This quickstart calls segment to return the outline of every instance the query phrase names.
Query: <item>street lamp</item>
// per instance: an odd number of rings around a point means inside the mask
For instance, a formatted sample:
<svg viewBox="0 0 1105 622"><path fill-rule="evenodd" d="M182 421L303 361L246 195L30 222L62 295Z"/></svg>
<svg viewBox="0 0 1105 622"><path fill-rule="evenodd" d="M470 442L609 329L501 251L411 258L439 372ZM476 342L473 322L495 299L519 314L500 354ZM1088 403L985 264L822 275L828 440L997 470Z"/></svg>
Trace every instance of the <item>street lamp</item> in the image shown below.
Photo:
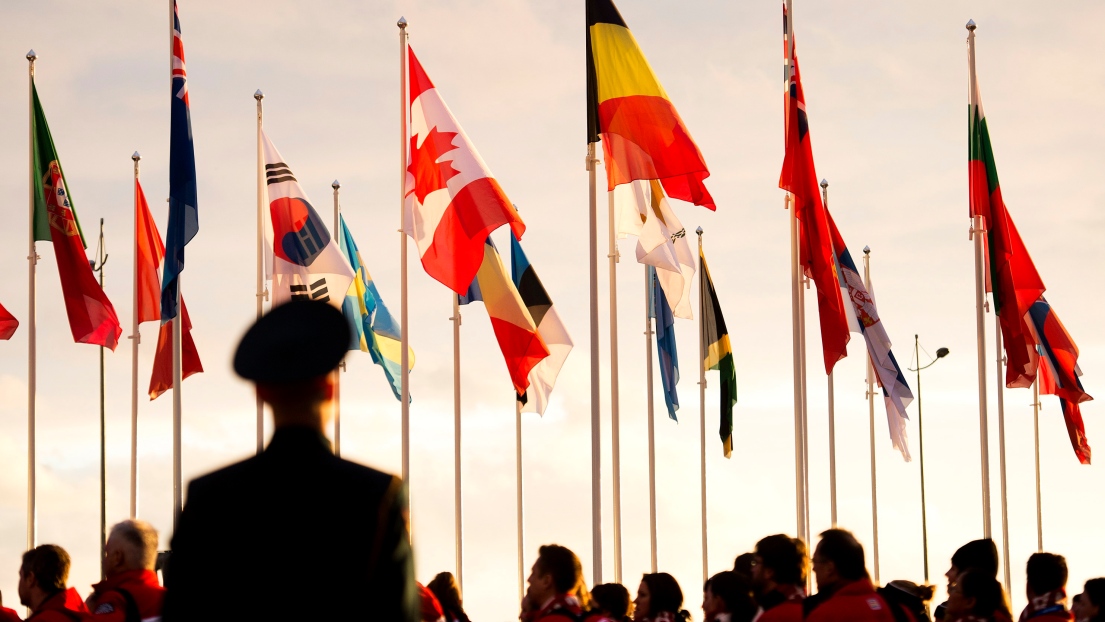
<svg viewBox="0 0 1105 622"><path fill-rule="evenodd" d="M925 584L929 584L929 566L927 536L927 523L925 493L924 452L923 438L922 405L920 371L932 366L940 359L949 354L949 349L944 347L939 348L936 353L936 358L924 366L920 365L918 337L915 333L915 360L918 367L908 369L917 373L917 409L920 464L920 482L923 547L924 571Z"/></svg>

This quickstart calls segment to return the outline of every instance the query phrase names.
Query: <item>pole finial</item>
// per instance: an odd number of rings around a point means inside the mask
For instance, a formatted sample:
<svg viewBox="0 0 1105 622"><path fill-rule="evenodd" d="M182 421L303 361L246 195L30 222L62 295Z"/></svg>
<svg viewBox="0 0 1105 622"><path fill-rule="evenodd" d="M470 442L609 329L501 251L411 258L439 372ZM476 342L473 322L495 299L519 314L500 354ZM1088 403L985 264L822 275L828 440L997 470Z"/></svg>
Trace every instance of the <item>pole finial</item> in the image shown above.
<svg viewBox="0 0 1105 622"><path fill-rule="evenodd" d="M332 183L331 185L336 191L339 187L340 189L340 184L338 180L335 179Z"/></svg>
<svg viewBox="0 0 1105 622"><path fill-rule="evenodd" d="M261 101L264 97L264 96L263 92L259 89L257 89L254 94L254 98L258 101Z"/></svg>
<svg viewBox="0 0 1105 622"><path fill-rule="evenodd" d="M137 151L136 151L132 154L131 159L136 162L140 160L141 156L139 152Z"/></svg>
<svg viewBox="0 0 1105 622"><path fill-rule="evenodd" d="M401 16L397 22L397 26L401 29L405 29L406 28L408 23L406 19L404 19L406 18Z"/></svg>
<svg viewBox="0 0 1105 622"><path fill-rule="evenodd" d="M37 57L36 52L32 49L31 48L26 55L27 60L31 62L33 62Z"/></svg>
<svg viewBox="0 0 1105 622"><path fill-rule="evenodd" d="M696 228L696 234L701 237L703 233L703 228L700 226Z"/></svg>
<svg viewBox="0 0 1105 622"><path fill-rule="evenodd" d="M973 19L969 19L967 23L966 24L966 29L973 32L977 27L977 26Z"/></svg>
<svg viewBox="0 0 1105 622"><path fill-rule="evenodd" d="M865 255L869 255L871 251L870 247L865 245L865 246L863 249L863 251Z"/></svg>
<svg viewBox="0 0 1105 622"><path fill-rule="evenodd" d="M823 189L827 188L829 184L826 178L823 178L820 183L820 187Z"/></svg>

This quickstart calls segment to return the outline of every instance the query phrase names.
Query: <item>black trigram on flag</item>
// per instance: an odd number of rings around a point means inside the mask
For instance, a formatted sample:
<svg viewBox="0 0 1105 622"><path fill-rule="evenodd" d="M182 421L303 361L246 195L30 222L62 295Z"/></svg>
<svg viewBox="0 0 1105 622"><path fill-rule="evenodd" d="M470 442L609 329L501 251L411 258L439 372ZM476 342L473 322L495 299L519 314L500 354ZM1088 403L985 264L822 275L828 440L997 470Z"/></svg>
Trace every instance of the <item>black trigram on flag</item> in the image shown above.
<svg viewBox="0 0 1105 622"><path fill-rule="evenodd" d="M267 184L270 185L287 181L297 181L290 169L283 161L278 163L265 165Z"/></svg>
<svg viewBox="0 0 1105 622"><path fill-rule="evenodd" d="M292 300L308 300L325 302L329 302L328 290L325 278L320 278L309 285L303 284L294 284L290 285L290 296Z"/></svg>

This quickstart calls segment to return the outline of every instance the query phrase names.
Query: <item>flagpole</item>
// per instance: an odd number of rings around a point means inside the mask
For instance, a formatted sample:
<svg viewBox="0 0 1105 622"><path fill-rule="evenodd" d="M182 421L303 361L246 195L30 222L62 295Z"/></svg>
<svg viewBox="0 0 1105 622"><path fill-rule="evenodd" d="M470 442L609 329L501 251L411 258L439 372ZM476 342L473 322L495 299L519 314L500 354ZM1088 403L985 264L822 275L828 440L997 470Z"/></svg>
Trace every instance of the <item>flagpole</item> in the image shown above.
<svg viewBox="0 0 1105 622"><path fill-rule="evenodd" d="M921 379L920 372L922 367L920 363L919 352L919 336L915 333L915 354L917 381L917 409L918 431L921 511L924 578L925 584L929 584L929 562L928 547L926 494L924 472L924 456L922 406Z"/></svg>
<svg viewBox="0 0 1105 622"><path fill-rule="evenodd" d="M519 601L524 597L525 587L524 548L523 492L522 455L522 430L521 403L515 398L516 419L515 424L516 448L516 477L517 543L518 553L517 564Z"/></svg>
<svg viewBox="0 0 1105 622"><path fill-rule="evenodd" d="M456 575L458 585L463 591L463 549L462 506L461 453L461 393L460 370L460 328L462 319L458 297L455 293L451 293L453 314L449 319L453 322L453 394L454 416L454 500Z"/></svg>
<svg viewBox="0 0 1105 622"><path fill-rule="evenodd" d="M838 523L836 470L835 417L834 377L831 371L828 375L827 397L828 403L828 421L829 455L830 501L831 519L831 525L835 528ZM828 198L827 194L828 182L823 178L820 183L822 189L823 203L827 211L828 208Z"/></svg>
<svg viewBox="0 0 1105 622"><path fill-rule="evenodd" d="M976 323L979 401L980 448L981 472L983 537L991 538L991 519L987 406L984 314L987 309L984 293L985 281L983 260L984 256L983 242L986 233L980 214L972 217L971 237L974 243ZM975 33L976 25L973 20L969 20L966 26L968 31L969 85L971 98L975 92Z"/></svg>
<svg viewBox="0 0 1105 622"><path fill-rule="evenodd" d="M29 289L28 304L28 460L27 543L28 550L34 548L36 539L36 459L35 454L36 388L36 265L38 257L35 245L35 197L36 177L34 169L34 130L35 126L34 109L34 64L37 57L33 49L26 54L29 65L29 140L28 144L29 154L29 225L28 285Z"/></svg>
<svg viewBox="0 0 1105 622"><path fill-rule="evenodd" d="M875 376L871 358L868 354L866 361L867 398L868 402L871 486L872 525L873 539L873 572L875 584L879 583L880 568L879 555L877 488L875 430ZM865 246L864 251L864 279L866 291L871 292L870 265L870 248Z"/></svg>
<svg viewBox="0 0 1105 622"><path fill-rule="evenodd" d="M1039 430L1039 409L1041 404L1039 402L1039 380L1038 376L1034 379L1033 386L1033 412L1034 434L1036 509L1037 535L1038 545L1037 552L1043 552L1042 529L1041 481L1040 473Z"/></svg>
<svg viewBox="0 0 1105 622"><path fill-rule="evenodd" d="M180 514L183 504L182 498L183 492L181 452L182 371L181 366L181 333L184 313L181 301L182 284L181 280L181 274L177 274L176 301L177 315L170 320L172 327L173 361L173 479L174 509L173 530L176 531Z"/></svg>
<svg viewBox="0 0 1105 622"><path fill-rule="evenodd" d="M701 482L700 493L701 537L703 583L707 581L709 577L708 567L707 514L706 426L705 405L705 397L706 381L704 360L706 355L701 337L699 343L699 359L698 363L699 379L700 429L700 478ZM698 241L699 258L702 256L702 239L703 229L699 226L696 230ZM700 267L699 279L704 278ZM700 317L700 332L702 319Z"/></svg>
<svg viewBox="0 0 1105 622"><path fill-rule="evenodd" d="M616 241L614 193L608 191L609 287L609 296L610 364L611 418L613 522L613 544L614 582L620 583L622 559L621 540L620 453L620 422L618 348L616 267L619 257Z"/></svg>
<svg viewBox="0 0 1105 622"><path fill-rule="evenodd" d="M339 368L334 370L334 388L334 451L336 456L340 457L341 453L340 437L341 431L341 399L340 395L341 379L341 374L345 367L344 359L339 365ZM339 181L335 179L331 185L333 189L334 224L333 232L335 237L341 236L339 193L340 185Z"/></svg>
<svg viewBox="0 0 1105 622"><path fill-rule="evenodd" d="M106 432L105 389L104 346L99 347L100 413L100 542L100 555L103 556L106 548L106 484ZM99 273L99 285L102 290L104 286L104 275L103 268L107 258L103 232L104 219L101 218L96 258L92 262L92 271ZM104 572L101 566L101 580L104 580Z"/></svg>
<svg viewBox="0 0 1105 622"><path fill-rule="evenodd" d="M409 434L410 430L409 413L409 336L408 315L407 236L404 232L404 203L407 167L407 31L407 21L402 16L398 21L400 45L400 95L401 123L400 168L400 216L401 224L399 232L401 237L400 250L401 312L401 394L402 478L410 487L409 472Z"/></svg>
<svg viewBox="0 0 1105 622"><path fill-rule="evenodd" d="M1008 513L1005 438L1004 405L1004 384L1002 376L1002 369L1005 362L1002 350L1002 337L1000 320L995 312L994 321L995 334L997 397L999 468L999 473L1001 500L1002 532L1004 582L1006 593L1011 593L1011 570L1009 562L1010 547L1008 525Z"/></svg>
<svg viewBox="0 0 1105 622"><path fill-rule="evenodd" d="M649 514L651 565L651 573L658 572L657 552L656 501L655 446L654 391L652 339L653 331L650 309L650 303L653 285L649 266L645 265L645 318L646 322L645 331L646 361L647 411L649 480Z"/></svg>
<svg viewBox="0 0 1105 622"><path fill-rule="evenodd" d="M799 357L800 378L802 390L801 413L801 459L803 478L802 492L803 498L803 518L804 528L803 539L808 542L810 538L809 485L808 434L808 382L807 373L806 342L805 291L809 286L809 280L801 273L799 279Z"/></svg>
<svg viewBox="0 0 1105 622"><path fill-rule="evenodd" d="M253 94L256 101L257 139L257 224L256 245L257 249L256 288L256 318L260 319L263 314L263 302L269 297L265 286L264 263L264 186L265 180L262 144L263 110L262 100L265 94L259 89ZM259 393L255 388L256 418L256 452L259 456L263 449L264 415L264 405Z"/></svg>
<svg viewBox="0 0 1105 622"><path fill-rule="evenodd" d="M137 186L139 179L139 162L141 158L139 152L135 151L132 156L135 187L134 188L135 223L134 232L134 262L132 300L132 333L130 337L132 341L132 363L131 378L132 382L131 407L131 447L130 480L130 517L137 517L138 455L138 362L140 338L139 321L138 286L139 248L138 209L139 199Z"/></svg>
<svg viewBox="0 0 1105 622"><path fill-rule="evenodd" d="M593 584L602 583L601 467L600 384L598 296L597 219L596 167L597 163L595 143L588 143L586 164L589 176L589 256L590 352L591 462L592 549L593 571Z"/></svg>

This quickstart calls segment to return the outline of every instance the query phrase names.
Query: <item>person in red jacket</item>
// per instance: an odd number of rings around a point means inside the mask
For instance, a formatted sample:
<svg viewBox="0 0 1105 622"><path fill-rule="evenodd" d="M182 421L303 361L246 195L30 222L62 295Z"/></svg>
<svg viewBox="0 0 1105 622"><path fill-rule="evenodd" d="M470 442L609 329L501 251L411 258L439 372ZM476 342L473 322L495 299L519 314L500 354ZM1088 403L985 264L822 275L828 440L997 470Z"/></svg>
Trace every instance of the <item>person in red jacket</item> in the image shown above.
<svg viewBox="0 0 1105 622"><path fill-rule="evenodd" d="M568 548L554 544L539 546L539 555L532 567L531 574L527 580L528 586L522 605L521 619L528 622L574 622L582 617L584 609L589 606L590 597L582 578L582 566L578 557Z"/></svg>
<svg viewBox="0 0 1105 622"><path fill-rule="evenodd" d="M813 569L819 593L803 601L807 619L810 622L895 622L895 617L887 602L876 593L865 566L865 554L862 546L849 531L839 529L830 529L820 534L821 539L813 556Z"/></svg>
<svg viewBox="0 0 1105 622"><path fill-rule="evenodd" d="M1026 569L1027 580L1026 591L1029 602L1020 617L1020 622L1031 620L1038 622L1073 621L1073 615L1067 610L1065 586L1069 575L1064 556L1048 553L1035 553L1029 557Z"/></svg>
<svg viewBox="0 0 1105 622"><path fill-rule="evenodd" d="M93 591L85 601L95 620L105 622L126 622L129 614L143 620L161 616L165 590L160 585L155 570L158 545L158 532L146 521L128 519L113 526L106 542L103 562L104 580L92 586Z"/></svg>
<svg viewBox="0 0 1105 622"><path fill-rule="evenodd" d="M0 594L0 622L21 622L21 619L16 611L12 609L3 606L2 592Z"/></svg>
<svg viewBox="0 0 1105 622"><path fill-rule="evenodd" d="M758 603L763 611L757 622L801 622L803 615L802 603L806 596L805 586L807 581L809 561L805 542L781 533L762 538L755 546L755 563L752 568L752 576Z"/></svg>
<svg viewBox="0 0 1105 622"><path fill-rule="evenodd" d="M69 622L89 619L89 612L75 589L66 587L71 561L67 552L61 546L45 544L24 553L19 573L18 591L21 603L32 610L32 615L28 618L28 622Z"/></svg>

